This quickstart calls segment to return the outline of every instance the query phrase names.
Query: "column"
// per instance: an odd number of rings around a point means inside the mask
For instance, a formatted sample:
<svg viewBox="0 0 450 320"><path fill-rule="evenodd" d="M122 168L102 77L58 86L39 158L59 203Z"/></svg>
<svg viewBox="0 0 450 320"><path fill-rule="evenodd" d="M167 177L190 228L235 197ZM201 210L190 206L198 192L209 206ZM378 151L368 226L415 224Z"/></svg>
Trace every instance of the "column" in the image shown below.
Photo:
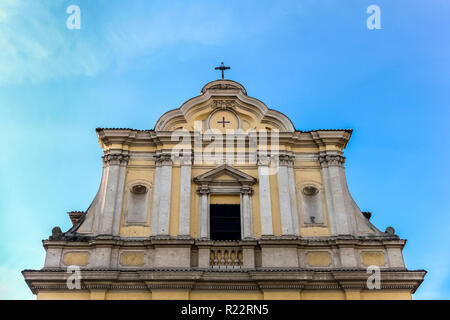
<svg viewBox="0 0 450 320"><path fill-rule="evenodd" d="M180 157L181 165L180 190L180 200L179 223L179 235L184 236L190 236L190 220L191 198L191 173L192 163L191 154Z"/></svg>
<svg viewBox="0 0 450 320"><path fill-rule="evenodd" d="M249 186L243 186L241 189L241 222L242 220L241 227L241 235L242 239L253 239L253 232L252 213L252 209L251 196L253 192L252 188Z"/></svg>
<svg viewBox="0 0 450 320"><path fill-rule="evenodd" d="M269 159L267 155L260 155L258 158L258 169L259 187L259 191L260 213L261 219L262 235L273 235L273 223L272 219L271 198L270 193L269 170L268 166L269 162Z"/></svg>
<svg viewBox="0 0 450 320"><path fill-rule="evenodd" d="M96 226L96 233L106 235L118 235L119 231L122 205L124 183L126 171L126 166L130 157L120 153L106 154L103 158L105 166L106 179L105 180L105 190L100 212L100 217L99 222Z"/></svg>
<svg viewBox="0 0 450 320"><path fill-rule="evenodd" d="M351 211L346 210L346 197L345 193L347 188L345 180L344 164L345 158L340 154L324 154L319 156L319 161L321 165L323 174L326 197L331 224L332 235L347 234L353 234L355 230L354 225L354 218Z"/></svg>
<svg viewBox="0 0 450 320"><path fill-rule="evenodd" d="M294 234L298 236L299 234L299 229L297 201L296 189L295 180L294 165L294 161L295 157L290 155L289 159L288 172L289 193L290 197L291 210L291 214Z"/></svg>
<svg viewBox="0 0 450 320"><path fill-rule="evenodd" d="M158 217L158 222L156 235L169 235L170 210L171 194L172 170L172 163L171 154L162 154L158 157L158 161L161 163L160 180L159 187L160 185L159 198L158 209L157 213Z"/></svg>
<svg viewBox="0 0 450 320"><path fill-rule="evenodd" d="M209 191L210 193L209 188L208 186L202 186L196 191L199 195L199 214L198 218L199 230L199 238L202 239L209 239L210 235L209 230Z"/></svg>
<svg viewBox="0 0 450 320"><path fill-rule="evenodd" d="M280 203L281 219L282 235L294 235L294 225L292 219L292 212L290 194L289 180L288 167L290 161L289 156L283 155L279 155L278 174L278 179L279 199Z"/></svg>

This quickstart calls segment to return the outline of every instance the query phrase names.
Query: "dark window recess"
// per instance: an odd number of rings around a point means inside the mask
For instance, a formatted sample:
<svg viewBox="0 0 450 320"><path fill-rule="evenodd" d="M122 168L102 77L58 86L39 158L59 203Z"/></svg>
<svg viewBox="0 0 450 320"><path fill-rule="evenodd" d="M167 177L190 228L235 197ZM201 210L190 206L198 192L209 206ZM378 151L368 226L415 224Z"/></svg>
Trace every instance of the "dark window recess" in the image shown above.
<svg viewBox="0 0 450 320"><path fill-rule="evenodd" d="M213 240L241 240L241 233L240 210L240 204L210 204L210 238Z"/></svg>

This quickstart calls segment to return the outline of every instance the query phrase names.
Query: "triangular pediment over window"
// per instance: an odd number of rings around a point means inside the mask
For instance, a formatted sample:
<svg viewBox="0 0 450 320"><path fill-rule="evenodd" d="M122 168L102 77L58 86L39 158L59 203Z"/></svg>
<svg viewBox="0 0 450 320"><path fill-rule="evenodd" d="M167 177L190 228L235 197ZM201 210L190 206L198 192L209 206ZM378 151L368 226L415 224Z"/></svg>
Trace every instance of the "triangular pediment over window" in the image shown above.
<svg viewBox="0 0 450 320"><path fill-rule="evenodd" d="M239 170L228 165L225 164L220 166L202 174L194 178L194 182L199 185L206 185L227 184L231 184L235 185L238 184L244 186L250 186L256 183L257 179Z"/></svg>

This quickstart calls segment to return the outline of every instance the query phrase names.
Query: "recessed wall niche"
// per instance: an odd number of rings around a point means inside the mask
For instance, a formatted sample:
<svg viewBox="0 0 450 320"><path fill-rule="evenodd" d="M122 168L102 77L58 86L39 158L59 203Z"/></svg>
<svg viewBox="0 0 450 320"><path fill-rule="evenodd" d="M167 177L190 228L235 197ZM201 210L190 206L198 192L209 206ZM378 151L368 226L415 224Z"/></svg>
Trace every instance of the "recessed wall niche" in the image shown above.
<svg viewBox="0 0 450 320"><path fill-rule="evenodd" d="M304 224L323 224L324 220L324 213L323 211L324 207L323 202L324 198L320 186L313 184L308 183L297 187L302 192L299 192L301 200L301 209L303 213L303 218Z"/></svg>
<svg viewBox="0 0 450 320"><path fill-rule="evenodd" d="M125 208L126 224L129 225L140 225L148 223L150 198L150 185L139 182L128 186L126 196L127 199Z"/></svg>

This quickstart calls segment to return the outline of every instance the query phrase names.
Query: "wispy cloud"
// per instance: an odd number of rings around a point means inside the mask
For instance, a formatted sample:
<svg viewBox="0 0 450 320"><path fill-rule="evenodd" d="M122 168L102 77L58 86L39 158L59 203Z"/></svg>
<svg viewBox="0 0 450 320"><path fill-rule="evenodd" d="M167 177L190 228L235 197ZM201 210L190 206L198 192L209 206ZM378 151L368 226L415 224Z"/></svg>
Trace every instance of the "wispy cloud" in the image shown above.
<svg viewBox="0 0 450 320"><path fill-rule="evenodd" d="M256 5L233 2L224 7L222 3L209 1L183 2L133 1L132 7L125 2L115 3L100 0L96 2L80 1L81 15L81 30L68 30L66 26L68 1L59 0L47 1L33 1L1 0L0 5L0 85L27 81L36 82L73 76L93 76L115 67L135 63L135 58L151 56L158 50L167 48L182 51L182 45L195 44L203 46L217 46L250 38L256 35L261 35L275 26L288 14L299 13L298 5L284 6L273 4L272 8L263 10Z"/></svg>
<svg viewBox="0 0 450 320"><path fill-rule="evenodd" d="M94 75L101 69L103 62L101 56L89 40L76 41L75 37L65 28L65 20L67 16L61 1L21 1L7 0L0 2L0 84L17 83L25 81L38 82L43 80L57 78L61 76L78 75Z"/></svg>
<svg viewBox="0 0 450 320"><path fill-rule="evenodd" d="M220 42L231 25L231 21L224 12L211 16L207 7L197 6L187 7L180 5L151 10L146 2L139 4L140 9L120 15L120 10L113 11L107 6L100 11L86 4L81 6L82 20L82 30L68 30L65 23L68 15L65 11L65 1L27 1L1 0L0 5L0 85L28 81L35 82L78 75L93 76L105 70L113 64L121 64L137 57L151 54L158 48L182 43L214 44ZM103 13L107 18L102 15L94 19L95 14ZM91 16L89 20L84 19L85 15ZM126 14L136 14L131 18Z"/></svg>

